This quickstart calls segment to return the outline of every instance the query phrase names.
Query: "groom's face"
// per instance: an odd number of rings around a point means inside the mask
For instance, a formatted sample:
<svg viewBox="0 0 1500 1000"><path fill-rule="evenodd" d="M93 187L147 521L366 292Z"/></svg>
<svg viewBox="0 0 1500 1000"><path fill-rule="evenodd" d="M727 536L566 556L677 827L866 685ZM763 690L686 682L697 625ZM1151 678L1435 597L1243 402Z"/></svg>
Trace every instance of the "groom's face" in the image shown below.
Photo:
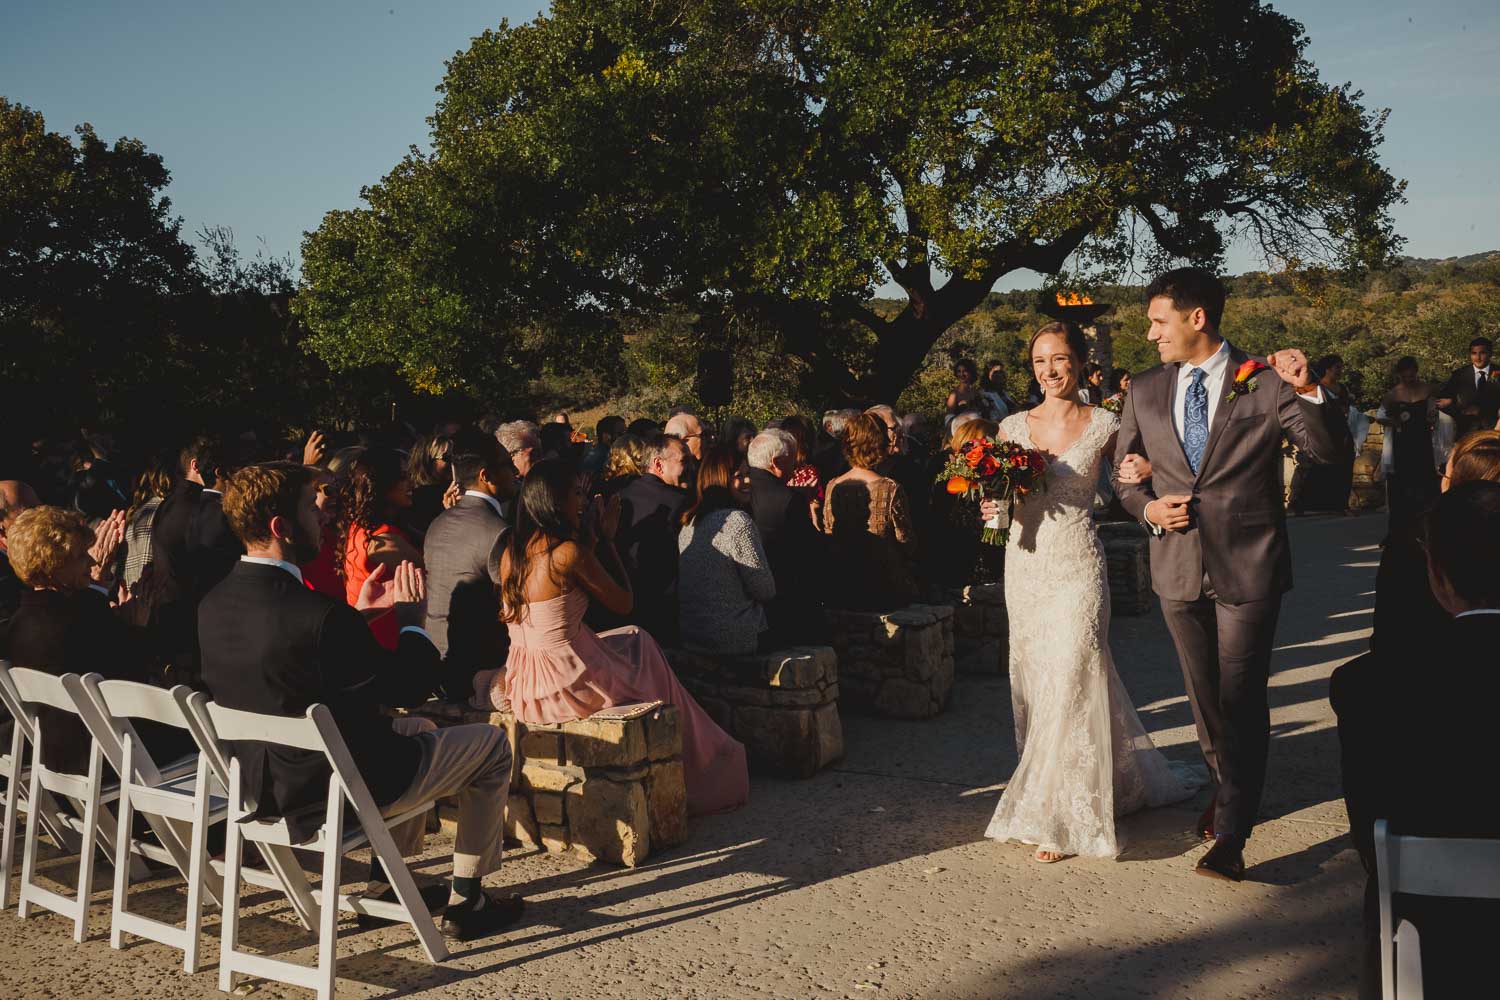
<svg viewBox="0 0 1500 1000"><path fill-rule="evenodd" d="M1203 309L1197 308L1181 311L1170 297L1158 296L1150 301L1148 308L1149 328L1147 334L1148 340L1156 345L1163 363L1186 362L1198 356L1209 336L1205 328L1206 320Z"/></svg>

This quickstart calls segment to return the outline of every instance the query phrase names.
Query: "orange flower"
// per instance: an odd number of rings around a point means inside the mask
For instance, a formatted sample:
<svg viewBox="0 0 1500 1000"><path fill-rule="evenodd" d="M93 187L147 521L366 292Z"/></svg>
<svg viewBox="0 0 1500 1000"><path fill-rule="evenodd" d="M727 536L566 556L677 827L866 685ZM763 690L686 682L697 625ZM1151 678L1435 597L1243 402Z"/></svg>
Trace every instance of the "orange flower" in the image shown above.
<svg viewBox="0 0 1500 1000"><path fill-rule="evenodd" d="M949 479L946 486L946 490L948 494L955 495L965 494L975 487L977 484L967 478L960 476L954 476Z"/></svg>
<svg viewBox="0 0 1500 1000"><path fill-rule="evenodd" d="M984 477L989 477L994 475L999 471L1000 467L999 463L993 456L985 455L977 467L978 473Z"/></svg>
<svg viewBox="0 0 1500 1000"><path fill-rule="evenodd" d="M1266 370L1267 366L1257 360L1252 358L1247 360L1240 366L1235 375L1234 382L1243 382L1247 380L1257 372L1262 370Z"/></svg>
<svg viewBox="0 0 1500 1000"><path fill-rule="evenodd" d="M964 462L971 468L977 468L985 457L985 451L981 448L970 448L965 450L963 457Z"/></svg>

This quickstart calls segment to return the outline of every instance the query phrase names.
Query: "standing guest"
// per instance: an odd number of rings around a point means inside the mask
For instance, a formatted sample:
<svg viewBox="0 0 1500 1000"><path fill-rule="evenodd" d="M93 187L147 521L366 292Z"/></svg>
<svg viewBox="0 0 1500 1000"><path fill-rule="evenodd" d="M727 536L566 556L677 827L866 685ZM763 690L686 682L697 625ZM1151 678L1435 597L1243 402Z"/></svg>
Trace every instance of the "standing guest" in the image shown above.
<svg viewBox="0 0 1500 1000"><path fill-rule="evenodd" d="M623 518L618 499L584 510L584 497L573 465L550 460L539 464L522 485L515 528L507 537L502 566L502 613L511 637L502 690L491 691L494 704L508 702L519 721L530 724L555 724L579 720L612 706L660 700L678 707L683 736L683 762L689 814L700 815L735 809L748 799L748 776L744 747L719 728L678 682L652 634L630 626L598 634L581 624L590 597L618 616L631 613L632 587L621 569L614 538Z"/></svg>
<svg viewBox="0 0 1500 1000"><path fill-rule="evenodd" d="M734 487L739 460L733 446L727 443L711 448L697 472L697 501L684 511L679 539L679 598L681 641L686 648L717 654L736 655L755 653L769 627L765 606L777 595L776 583L755 522Z"/></svg>
<svg viewBox="0 0 1500 1000"><path fill-rule="evenodd" d="M981 394L987 405L986 410L990 414L989 418L997 423L1012 412L1017 412L1019 408L1009 393L1005 382L1004 367L1000 360L990 360L985 367L986 371L981 384Z"/></svg>
<svg viewBox="0 0 1500 1000"><path fill-rule="evenodd" d="M1107 402L1123 403L1129 392L1131 381L1131 374L1127 369L1115 368L1111 371L1113 384L1117 387L1115 392L1107 398Z"/></svg>
<svg viewBox="0 0 1500 1000"><path fill-rule="evenodd" d="M689 503L686 475L687 449L681 439L664 433L646 442L647 471L617 494L621 502L619 542L634 599L630 620L667 645L677 641L677 537L682 512Z"/></svg>
<svg viewBox="0 0 1500 1000"><path fill-rule="evenodd" d="M143 575L152 562L151 530L156 512L175 484L169 465L154 457L137 481L131 504L126 514L126 527L124 540L125 560L122 582L128 593L136 591Z"/></svg>
<svg viewBox="0 0 1500 1000"><path fill-rule="evenodd" d="M918 596L915 571L916 547L906 493L899 483L875 471L889 454L889 434L881 419L871 414L861 414L850 421L845 429L843 449L851 470L828 484L823 529L830 538L830 568L837 576L831 592L840 606L867 609L885 609L910 605Z"/></svg>
<svg viewBox="0 0 1500 1000"><path fill-rule="evenodd" d="M1353 438L1349 423L1351 396L1342 383L1344 364L1340 356L1331 354L1319 359L1314 366L1323 390L1325 403L1321 414L1328 428L1328 433L1338 446L1338 454L1333 462L1326 464L1311 463L1299 454L1291 486L1288 507L1293 514L1300 515L1314 510L1351 514L1348 503L1352 489L1354 455Z"/></svg>
<svg viewBox="0 0 1500 1000"><path fill-rule="evenodd" d="M1105 397L1105 373L1103 367L1095 362L1089 362L1084 366L1085 384L1081 388L1087 397L1084 401L1089 405L1096 406L1100 405Z"/></svg>
<svg viewBox="0 0 1500 1000"><path fill-rule="evenodd" d="M753 439L749 451L750 509L775 581L775 597L767 603L768 640L775 648L824 639L827 627L821 610L824 540L815 523L805 494L789 484L797 464L797 442L787 430L767 430Z"/></svg>
<svg viewBox="0 0 1500 1000"><path fill-rule="evenodd" d="M819 498L822 492L822 486L816 466L812 464L812 429L808 421L798 415L794 414L782 419L779 428L793 437L796 447L792 473L787 481L788 486L801 492L806 500L810 502Z"/></svg>
<svg viewBox="0 0 1500 1000"><path fill-rule="evenodd" d="M596 480L595 490L608 498L626 487L646 471L647 463L645 441L635 434L626 432L612 442L609 455Z"/></svg>
<svg viewBox="0 0 1500 1000"><path fill-rule="evenodd" d="M696 415L690 412L679 412L670 417L664 428L665 434L674 436L685 444L688 455L694 463L701 461L704 449L705 432L702 423Z"/></svg>
<svg viewBox="0 0 1500 1000"><path fill-rule="evenodd" d="M495 436L510 455L518 476L522 478L528 473L533 462L540 460L541 456L540 436L538 426L530 421L520 420L502 424L495 430Z"/></svg>
<svg viewBox="0 0 1500 1000"><path fill-rule="evenodd" d="M738 455L743 459L748 449L750 442L758 431L754 422L742 417L730 417L725 423L722 440L733 445Z"/></svg>
<svg viewBox="0 0 1500 1000"><path fill-rule="evenodd" d="M424 535L432 521L444 510L443 496L453 482L451 464L452 438L444 435L433 435L419 439L410 451L407 469L412 488L412 505L403 511L401 525L412 539L419 539Z"/></svg>
<svg viewBox="0 0 1500 1000"><path fill-rule="evenodd" d="M26 483L15 480L0 480L0 627L19 609L22 596L27 588L15 571L9 557L8 533L17 518L25 511L40 505L40 501L35 491Z"/></svg>
<svg viewBox="0 0 1500 1000"><path fill-rule="evenodd" d="M970 409L979 409L983 404L981 389L978 385L977 367L973 360L965 357L954 362L952 371L957 383L948 396L945 404L946 422L951 423L952 419L960 413Z"/></svg>
<svg viewBox="0 0 1500 1000"><path fill-rule="evenodd" d="M1500 374L1491 367L1492 342L1483 336L1472 339L1469 349L1469 363L1458 368L1439 391L1437 405L1457 421L1456 434L1459 439L1474 429L1488 429L1496 426L1500 413Z"/></svg>
<svg viewBox="0 0 1500 1000"><path fill-rule="evenodd" d="M1430 386L1420 379L1416 358L1408 356L1400 359L1395 368L1397 382L1383 399L1375 420L1386 428L1388 461L1383 455L1382 465L1387 485L1390 531L1410 523L1422 513L1439 492L1438 471L1440 460L1434 449L1433 433L1441 400L1435 399Z"/></svg>
<svg viewBox="0 0 1500 1000"><path fill-rule="evenodd" d="M656 421L646 418L638 418L630 422L626 429L626 433L639 437L644 440L661 431L661 427Z"/></svg>
<svg viewBox="0 0 1500 1000"><path fill-rule="evenodd" d="M595 482L602 482L601 474L608 460L611 448L616 440L626 433L626 422L622 416L613 415L602 418L595 426L595 442L581 462L581 471Z"/></svg>
<svg viewBox="0 0 1500 1000"><path fill-rule="evenodd" d="M825 485L848 471L849 467L843 452L843 436L850 420L861 412L852 408L826 411L822 419L822 424L825 440L811 458L820 482Z"/></svg>
<svg viewBox="0 0 1500 1000"><path fill-rule="evenodd" d="M398 525L401 514L412 504L412 493L410 480L399 452L388 448L370 448L355 459L340 484L337 497L336 543L335 552L341 556L336 565L344 582L346 602L353 606L367 578L377 566L385 566L390 579L401 562L410 562L421 568L421 554L415 543ZM398 628L393 616L384 616L371 623L371 629L380 645L394 651L398 641Z"/></svg>
<svg viewBox="0 0 1500 1000"><path fill-rule="evenodd" d="M461 432L454 440L453 467L463 494L458 504L436 517L424 541L423 555L428 575L428 600L425 627L444 658L444 688L449 700L466 701L475 694L475 675L502 666L505 656L505 632L499 618L498 590L503 539L510 526L501 515L501 502L515 496L515 471L509 456L494 437L477 432Z"/></svg>
<svg viewBox="0 0 1500 1000"><path fill-rule="evenodd" d="M275 463L245 468L231 478L224 507L247 552L227 579L204 600L200 612L204 681L216 703L226 708L284 716L301 716L312 704L327 704L362 778L383 815L397 815L427 801L456 795L458 815L451 888L439 928L445 936L461 940L490 935L519 919L524 903L519 897L504 898L484 892L481 881L499 868L512 754L503 729L482 724L452 727L409 736L396 732L382 707L416 706L429 697L439 676L439 652L421 627L425 590L421 572L409 563L399 564L391 578L393 614L400 638L394 650L381 648L356 610L306 587L297 566L314 558L322 542L313 470L303 465ZM249 742L231 747L257 818L284 819L295 843L305 842L314 832L327 791L329 768L322 754ZM366 893L381 899L395 899L379 864L374 864ZM423 818L391 832L405 851L420 839ZM373 592L367 586L355 606L368 604Z"/></svg>
<svg viewBox="0 0 1500 1000"><path fill-rule="evenodd" d="M577 466L579 462L578 446L574 443L571 426L554 421L541 425L538 435L542 458L562 458Z"/></svg>
<svg viewBox="0 0 1500 1000"><path fill-rule="evenodd" d="M925 579L944 587L955 588L978 582L996 582L1003 572L1003 547L982 544L982 519L979 508L980 501L964 495L948 494L945 482L938 481L938 475L950 456L955 458L970 441L994 440L999 431L999 423L978 418L956 424L946 449L935 456L930 466L929 485L931 515L929 533L924 535L923 558Z"/></svg>

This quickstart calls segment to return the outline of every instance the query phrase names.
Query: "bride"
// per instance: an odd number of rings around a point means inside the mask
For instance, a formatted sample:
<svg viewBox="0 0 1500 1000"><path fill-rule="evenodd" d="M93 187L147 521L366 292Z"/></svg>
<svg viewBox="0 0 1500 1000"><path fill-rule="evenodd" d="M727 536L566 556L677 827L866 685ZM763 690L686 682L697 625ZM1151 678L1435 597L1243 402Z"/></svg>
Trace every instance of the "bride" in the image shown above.
<svg viewBox="0 0 1500 1000"><path fill-rule="evenodd" d="M1115 857L1120 853L1114 818L1145 808L1184 800L1201 784L1186 765L1171 765L1151 743L1117 674L1108 645L1110 601L1103 550L1092 522L1092 510L1104 456L1112 454L1119 419L1109 411L1078 403L1078 377L1088 350L1082 334L1071 324L1051 323L1038 330L1029 343L1033 372L1045 395L1041 405L1003 420L999 436L1048 455L1046 491L1031 494L1016 507L1005 556L1005 598L1010 620L1010 675L1016 736L1020 759L985 833L990 838L1036 845L1035 859L1049 864L1070 856Z"/></svg>

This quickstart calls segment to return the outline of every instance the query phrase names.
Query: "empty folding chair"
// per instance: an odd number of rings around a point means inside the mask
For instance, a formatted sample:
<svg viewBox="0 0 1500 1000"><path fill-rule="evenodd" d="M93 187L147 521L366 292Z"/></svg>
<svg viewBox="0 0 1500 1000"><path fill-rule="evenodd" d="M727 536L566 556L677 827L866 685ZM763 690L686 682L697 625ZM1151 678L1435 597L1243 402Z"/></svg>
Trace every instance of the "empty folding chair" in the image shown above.
<svg viewBox="0 0 1500 1000"><path fill-rule="evenodd" d="M219 989L232 992L236 973L242 972L315 990L320 998L332 998L336 982L336 940L339 909L410 923L431 962L447 959L447 948L390 833L390 827L425 814L433 803L427 802L398 816L383 818L352 759L330 711L323 705L310 706L305 717L272 716L224 708L197 692L187 699L188 712L207 740L218 744L229 760L229 822L226 841ZM315 895L318 906L319 963L313 968L238 950L238 898L241 875L240 854L244 840L265 847L291 848L292 842L286 819L256 819L243 791L239 763L223 746L236 741L251 741L323 754L330 766L326 807L316 807L324 818L312 840L298 843L298 848L323 854L322 882ZM398 898L395 903L345 895L339 891L342 855L367 844L383 866ZM344 829L345 803L352 805L361 828Z"/></svg>
<svg viewBox="0 0 1500 1000"><path fill-rule="evenodd" d="M1475 899L1500 899L1500 840L1410 836L1389 834L1387 821L1383 819L1375 822L1375 848L1380 898L1380 952L1383 1000L1422 1000L1421 952L1416 928L1404 920L1398 928L1393 928L1392 894L1398 893L1410 895Z"/></svg>

